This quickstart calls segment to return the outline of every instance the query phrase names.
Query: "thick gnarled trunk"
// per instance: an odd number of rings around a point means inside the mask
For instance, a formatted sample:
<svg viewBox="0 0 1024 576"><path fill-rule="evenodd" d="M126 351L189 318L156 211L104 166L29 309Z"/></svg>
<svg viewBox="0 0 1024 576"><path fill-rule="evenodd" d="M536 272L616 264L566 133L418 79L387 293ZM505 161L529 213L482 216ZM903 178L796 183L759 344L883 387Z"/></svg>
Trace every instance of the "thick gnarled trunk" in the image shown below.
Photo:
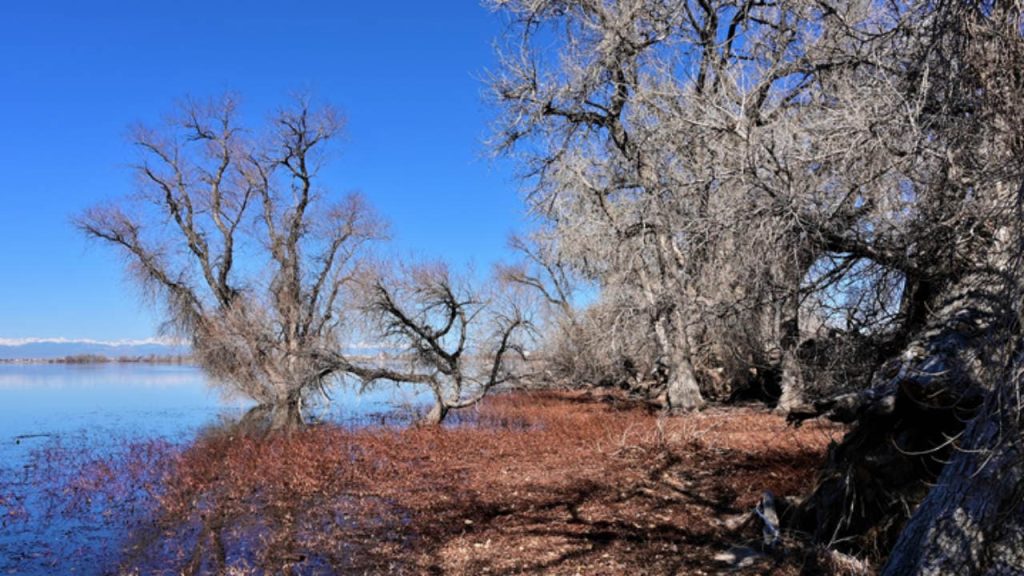
<svg viewBox="0 0 1024 576"><path fill-rule="evenodd" d="M990 393L978 416L971 421L936 484L922 502L902 532L890 556L884 574L893 576L913 574L1024 574L1024 446L1021 387L1024 382L1024 355L1018 353L1011 375Z"/></svg>
<svg viewBox="0 0 1024 576"><path fill-rule="evenodd" d="M303 427L305 423L300 402L286 400L276 403L260 404L248 410L238 423L238 429L242 434L261 435L269 433L286 433Z"/></svg>
<svg viewBox="0 0 1024 576"><path fill-rule="evenodd" d="M670 379L668 383L667 392L668 407L673 410L680 411L691 411L701 409L705 404L698 383L693 365L687 356L682 356L675 361L670 373Z"/></svg>
<svg viewBox="0 0 1024 576"><path fill-rule="evenodd" d="M421 419L418 423L425 426L441 426L449 411L449 407L442 399L437 398L430 411L425 415Z"/></svg>
<svg viewBox="0 0 1024 576"><path fill-rule="evenodd" d="M655 332L663 357L668 358L666 390L667 408L674 411L689 411L698 410L703 407L705 403L699 387L695 370L690 355L690 351L686 333L682 330L670 330L669 323L663 315L655 320Z"/></svg>
<svg viewBox="0 0 1024 576"><path fill-rule="evenodd" d="M928 326L905 349L902 354L881 366L873 377L873 387L859 394L851 394L816 405L834 421L855 423L842 442L830 451L828 462L815 492L801 504L792 520L802 529L813 533L818 543L857 551L890 550L912 510L926 497L937 479L953 473L944 471L944 463L959 454L953 446L964 446L971 432L965 432L965 423L975 418L1000 375L1014 314L1010 308L1012 285L1004 275L985 268L966 275L937 307Z"/></svg>

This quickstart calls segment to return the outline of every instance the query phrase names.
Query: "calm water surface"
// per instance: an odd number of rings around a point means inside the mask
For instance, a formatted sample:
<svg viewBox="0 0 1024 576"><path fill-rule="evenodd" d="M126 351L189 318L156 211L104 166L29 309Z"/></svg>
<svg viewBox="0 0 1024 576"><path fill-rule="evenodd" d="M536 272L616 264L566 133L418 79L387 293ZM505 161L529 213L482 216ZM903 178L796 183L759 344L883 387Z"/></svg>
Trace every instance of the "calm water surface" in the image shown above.
<svg viewBox="0 0 1024 576"><path fill-rule="evenodd" d="M79 432L121 434L136 436L177 438L194 434L199 428L241 415L252 403L243 400L226 398L196 367L173 365L118 364L73 365L57 364L0 364L0 446L30 446L32 440L49 436ZM320 408L319 412L330 419L355 420L398 407L419 405L424 399L423 394L415 390L391 387L358 396L352 390L333 389L331 406Z"/></svg>
<svg viewBox="0 0 1024 576"><path fill-rule="evenodd" d="M91 452L100 453L126 439L164 438L173 442L189 442L201 429L241 417L252 403L225 398L196 367L173 365L116 364L76 365L48 364L0 364L0 473L15 481L32 462L32 453L60 441L85 442ZM100 574L111 570L108 562L99 563L123 535L108 530L104 524L46 522L17 526L0 517L0 574ZM356 424L402 421L393 416L395 410L407 412L423 406L426 398L422 391L391 386L360 395L352 390L333 388L331 404L314 407L314 417ZM31 512L37 499L31 498L25 504Z"/></svg>
<svg viewBox="0 0 1024 576"><path fill-rule="evenodd" d="M9 365L0 365L0 438L10 441L21 435L59 434L85 429L92 431L130 431L141 434L175 435L205 424L222 412L238 414L246 407L244 402L227 400L209 386L206 378L195 367L172 365L102 364L90 365Z"/></svg>

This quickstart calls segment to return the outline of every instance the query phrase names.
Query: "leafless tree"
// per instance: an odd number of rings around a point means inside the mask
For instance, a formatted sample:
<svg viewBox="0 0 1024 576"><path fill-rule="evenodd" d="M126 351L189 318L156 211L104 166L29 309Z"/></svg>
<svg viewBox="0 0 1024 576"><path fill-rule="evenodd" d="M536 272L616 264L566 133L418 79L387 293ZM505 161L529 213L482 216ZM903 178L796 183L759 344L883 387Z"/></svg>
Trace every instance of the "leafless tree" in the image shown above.
<svg viewBox="0 0 1024 576"><path fill-rule="evenodd" d="M522 286L535 291L541 296L545 305L568 323L575 322L576 312L573 302L579 281L551 250L552 244L544 240L542 231L537 231L529 237L514 235L509 238L509 246L521 257L521 261L512 265L500 265L498 271L498 276L506 282Z"/></svg>
<svg viewBox="0 0 1024 576"><path fill-rule="evenodd" d="M469 407L478 402L492 389L511 382L515 376L513 369L514 360L524 355L521 337L531 324L518 305L491 291L473 288L469 282L452 274L445 264L402 265L390 270L381 265L363 284L360 308L370 324L369 333L378 338L377 346L397 352L386 363L373 366L345 363L345 370L368 386L380 381L418 384L428 386L434 398L433 407L423 420L425 424L439 425L451 410Z"/></svg>
<svg viewBox="0 0 1024 576"><path fill-rule="evenodd" d="M493 80L495 96L503 110L496 147L500 152L520 152L535 186L527 198L534 211L552 220L564 259L607 285L625 278L634 281L658 339L661 357L669 368L669 403L685 410L702 405L694 363L709 337L707 319L756 313L771 320L769 349L778 348L776 365L783 373L785 406L801 402L799 371L793 357L802 335L798 321L801 285L820 248L820 231L858 206L858 196L836 181L851 160L835 135L850 136L848 123L821 103L822 81L817 72L846 66L833 37L809 32L827 10L815 2L629 2L528 0L493 2L515 22L501 70ZM853 19L867 5L854 3L831 10L836 19ZM546 58L554 35L558 58ZM854 189L871 176L862 170ZM767 358L766 349L752 354Z"/></svg>
<svg viewBox="0 0 1024 576"><path fill-rule="evenodd" d="M859 256L904 277L885 361L874 374L871 389L823 403L832 418L856 423L845 443L836 450L819 488L803 508L812 511L826 541L836 537L856 542L859 535L874 532L882 549L895 542L885 573L1012 573L1024 570L1024 547L1017 536L1024 517L1019 491L1021 472L1019 346L1021 224L1020 207L1024 169L1018 118L1024 107L1024 85L1019 71L1024 63L1021 5L1011 3L896 4L883 13L888 23L883 33L869 40L876 53L886 54L898 76L889 80L914 107L913 121L922 137L910 152L917 157L904 224L874 238L855 228L833 238ZM908 522L906 502L922 502Z"/></svg>
<svg viewBox="0 0 1024 576"><path fill-rule="evenodd" d="M908 508L940 481L899 540L889 570L893 573L923 573L937 566L951 573L1021 569L1021 546L993 520L996 511L1020 525L1019 495L987 473L1019 478L1019 425L1009 423L1020 410L1015 362L1017 285L1015 255L1019 236L1018 191L1022 181L1020 116L1022 87L1021 7L1018 2L771 2L623 0L495 0L491 5L510 15L513 25L493 91L502 111L497 148L520 156L533 185L527 201L557 229L556 249L580 271L600 281L604 298L625 310L645 309L672 372L670 389L688 390L689 404L669 398L670 406L696 407L691 366L720 363L726 355L776 367L781 375L783 409L806 410L804 377L817 371L825 359L801 357L819 350L851 349L846 366L871 375L872 388L818 403L836 419L859 422L846 442L835 450L817 492L804 506L821 541L850 543L868 532L880 537L880 548L894 542ZM992 481L988 495L961 473ZM986 470L975 454L1001 464L999 472Z"/></svg>
<svg viewBox="0 0 1024 576"><path fill-rule="evenodd" d="M518 300L531 309L531 317L537 319L532 327L535 332L543 335L544 341L536 344L530 357L532 385L546 386L589 381L593 373L588 346L582 341L587 335L579 311L579 301L587 286L571 268L563 263L553 249L555 245L549 238L551 231L542 225L527 236L512 235L509 240L509 245L519 258L514 263L497 265L496 275L504 290L520 293Z"/></svg>
<svg viewBox="0 0 1024 576"><path fill-rule="evenodd" d="M272 413L272 428L298 422L303 396L320 386L337 368L318 359L340 349L344 319L340 304L358 271L364 245L382 234L382 225L359 195L332 200L318 177L327 145L337 136L343 122L331 108L314 108L304 99L275 114L264 134L245 128L239 123L235 99L227 97L213 103L186 102L162 129L138 127L131 135L142 156L135 168L139 192L128 200L87 210L75 222L84 233L120 250L134 279L164 308L167 332L189 341L198 364L231 391L256 400L264 411Z"/></svg>

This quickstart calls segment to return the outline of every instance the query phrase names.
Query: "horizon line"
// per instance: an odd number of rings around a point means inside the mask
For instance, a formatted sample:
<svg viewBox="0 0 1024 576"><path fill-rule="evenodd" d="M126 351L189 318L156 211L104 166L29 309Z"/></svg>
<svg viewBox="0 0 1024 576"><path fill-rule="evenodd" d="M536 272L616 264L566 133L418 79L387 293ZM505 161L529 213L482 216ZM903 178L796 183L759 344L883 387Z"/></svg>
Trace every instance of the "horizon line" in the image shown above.
<svg viewBox="0 0 1024 576"><path fill-rule="evenodd" d="M23 337L19 338L0 338L0 346L22 346L30 344L86 344L110 346L134 346L153 345L176 346L187 346L186 342L178 339L162 337L156 337L141 339L122 339L108 340L88 338L46 337Z"/></svg>

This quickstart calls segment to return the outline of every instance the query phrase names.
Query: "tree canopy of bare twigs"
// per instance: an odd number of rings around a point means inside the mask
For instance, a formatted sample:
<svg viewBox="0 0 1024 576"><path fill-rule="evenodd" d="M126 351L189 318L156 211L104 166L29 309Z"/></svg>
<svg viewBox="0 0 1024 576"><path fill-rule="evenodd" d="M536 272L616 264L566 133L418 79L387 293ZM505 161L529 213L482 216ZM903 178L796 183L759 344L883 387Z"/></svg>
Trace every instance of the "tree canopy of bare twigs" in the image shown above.
<svg viewBox="0 0 1024 576"><path fill-rule="evenodd" d="M521 154L534 185L527 199L533 209L554 223L557 247L564 260L606 286L614 284L621 297L627 285L657 338L660 360L668 369L668 404L685 410L703 404L694 366L715 336L707 331L731 324L712 320L740 316L730 325L767 322L769 345L792 357L799 339L797 290L813 258L808 247L808 208L837 212L856 202L837 186L831 191L820 187L843 159L838 141L823 150L824 138L808 138L809 131L830 125L829 134L849 133L820 107L809 106L818 92L817 70L835 66L832 40L809 33L810 23L825 14L815 3L651 2L642 0L612 3L596 0L573 2L548 1L494 2L494 6L510 14L514 23L501 71L493 78L494 93L503 111L496 142L498 151ZM740 356L751 351L717 350L718 357ZM547 58L552 35L559 56ZM777 309L773 318L759 318L768 307ZM718 345L731 339L719 334Z"/></svg>
<svg viewBox="0 0 1024 576"><path fill-rule="evenodd" d="M836 419L860 423L832 456L818 492L803 506L823 543L858 542L867 549L892 545L912 505L930 494L896 547L889 573L976 573L1024 570L1024 545L1000 529L994 509L1020 525L1024 512L1009 485L1020 479L1019 391L1017 307L1020 193L1024 172L1021 128L1024 58L1019 1L931 2L700 0L494 0L489 4L511 22L491 86L500 111L494 148L523 162L530 207L556 230L550 244L561 260L601 285L600 306L646 322L657 343L657 353L668 368L669 406L696 408L710 392L708 371L732 365L730 376L769 370L779 375L780 406L798 415L828 412ZM807 380L827 377L852 393L809 406ZM976 455L985 453L1012 480L997 482ZM879 542L864 545L863 535L872 533Z"/></svg>
<svg viewBox="0 0 1024 576"><path fill-rule="evenodd" d="M532 329L543 340L535 342L530 360L531 367L523 383L543 386L560 385L578 386L578 382L591 380L601 370L595 370L594 347L581 340L589 335L584 328L587 319L581 316L581 299L585 298L583 293L591 289L575 271L561 261L548 235L552 231L540 226L528 235L512 235L507 242L516 255L514 262L496 265L496 275L504 290L515 296L522 305L530 309L535 320Z"/></svg>
<svg viewBox="0 0 1024 576"><path fill-rule="evenodd" d="M329 107L315 107L302 98L276 114L265 128L251 129L241 124L235 99L229 96L213 102L185 102L162 128L137 127L130 136L141 154L136 166L137 193L129 199L87 210L75 222L88 236L115 247L124 257L133 277L152 299L164 307L167 332L190 342L198 364L232 391L282 410L280 418L295 419L304 395L322 384L338 368L319 359L337 351L345 334L341 303L358 273L366 244L382 235L383 226L361 197L332 195L318 177L329 145L343 127L341 117Z"/></svg>
<svg viewBox="0 0 1024 576"><path fill-rule="evenodd" d="M804 401L800 343L829 328L851 341L889 339L892 348L920 326L940 278L954 276L970 244L957 244L955 227L983 221L997 206L967 192L971 185L948 180L961 177L963 159L940 131L952 125L935 115L951 104L934 101L938 84L953 85L948 63L917 64L927 47L926 28L935 23L914 4L711 1L505 0L490 3L512 21L491 86L501 112L494 142L497 151L520 158L530 185L527 203L557 231L550 240L562 261L605 286L614 286L620 303L626 286L632 287L632 304L656 333L658 353L669 368L670 403L686 409L702 403L696 372L731 365L730 379L770 369L781 375L782 406L789 409Z"/></svg>
<svg viewBox="0 0 1024 576"><path fill-rule="evenodd" d="M398 352L382 365L349 365L346 370L368 386L380 381L401 382L426 385L434 396L434 406L423 422L431 424L441 424L450 410L469 407L481 400L492 389L512 382L516 376L515 361L524 357L523 336L530 330L531 321L516 300L498 292L494 286L482 289L475 287L466 279L453 274L445 263L377 267L363 282L359 306L380 346Z"/></svg>

